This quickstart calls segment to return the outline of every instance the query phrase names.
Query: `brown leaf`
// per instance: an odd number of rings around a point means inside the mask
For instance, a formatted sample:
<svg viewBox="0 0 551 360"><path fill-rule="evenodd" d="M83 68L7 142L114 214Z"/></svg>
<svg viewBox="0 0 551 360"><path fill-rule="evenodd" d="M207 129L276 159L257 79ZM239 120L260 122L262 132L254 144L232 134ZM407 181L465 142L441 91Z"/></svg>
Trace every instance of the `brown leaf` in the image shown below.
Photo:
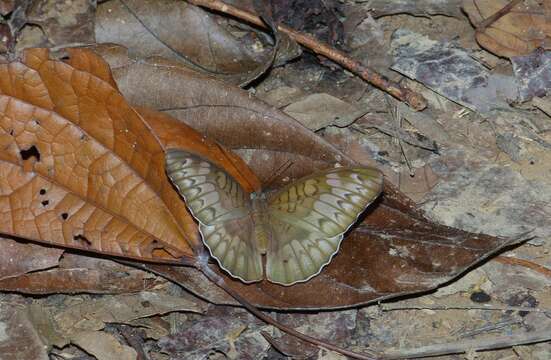
<svg viewBox="0 0 551 360"><path fill-rule="evenodd" d="M48 0L44 1L34 1L29 5L24 5L23 1L20 2L20 13L24 14L24 21L28 24L32 24L33 28L39 27L44 34L42 43L27 44L27 46L42 46L47 47L79 43L87 44L95 42L94 33L94 16L96 4L88 0L76 0L65 2L61 2L53 0ZM29 30L32 26L28 25L23 31Z"/></svg>
<svg viewBox="0 0 551 360"><path fill-rule="evenodd" d="M65 253L60 261L57 267L47 270L23 273L8 277L0 280L0 290L31 294L79 293L93 293L112 294L136 292L155 288L164 283L165 281L148 273L125 266L109 260L96 258L80 255ZM31 261L35 263L39 261L43 262L48 260L50 251L62 252L64 250L47 248L38 245L22 244L6 239L1 239L7 248L14 243L17 256L28 256L21 264L25 264ZM2 266L6 265L5 259L2 259Z"/></svg>
<svg viewBox="0 0 551 360"><path fill-rule="evenodd" d="M164 159L162 147L143 121L111 85L87 72L80 71L66 64L48 59L47 50L36 49L26 52L23 63L11 63L0 68L4 80L0 85L0 107L2 126L2 145L5 150L0 156L0 170L3 174L3 201L0 206L7 215L0 228L4 233L29 239L89 250L138 257L155 257L155 250L162 247L165 251L162 257L193 256L192 247L199 244L195 231L195 224L164 175Z"/></svg>
<svg viewBox="0 0 551 360"><path fill-rule="evenodd" d="M284 152L291 148L293 154L305 156L309 158L346 163L346 155L339 152L336 148L313 133L282 112L253 97L247 92L184 69L167 65L164 61L143 60L139 62L130 58L124 49L112 45L99 47L95 49L99 54L105 57L112 67L114 77L121 91L127 100L134 105L147 107L162 111L179 119L208 137L220 142L232 149L246 148L272 150ZM256 173L261 176L265 173Z"/></svg>
<svg viewBox="0 0 551 360"><path fill-rule="evenodd" d="M33 240L108 254L142 258L160 258L175 259L181 256L193 256L193 247L202 246L197 236L196 226L182 201L165 176L163 148L144 120L129 106L115 88L106 63L88 50L70 50L68 64L49 59L47 50L35 49L27 52L23 61L2 65L0 71L2 78L0 85L1 129L0 138L4 150L0 156L0 170L3 174L1 183L2 197L0 207L5 214L0 230L4 233ZM176 124L170 131L174 143L208 157L226 167L233 173L248 174L243 170L230 170L240 162L216 145L181 124Z"/></svg>
<svg viewBox="0 0 551 360"><path fill-rule="evenodd" d="M265 51L260 56L245 45L242 40L233 35L218 23L215 16L195 6L177 0L161 1L113 0L99 5L96 17L96 38L98 43L114 43L126 46L135 55L140 58L159 56L172 61L179 66L186 66L196 71L214 76L233 84L246 84L266 71L272 60L271 50Z"/></svg>
<svg viewBox="0 0 551 360"><path fill-rule="evenodd" d="M0 283L5 280L11 278L16 278L27 273L50 268L57 266L60 258L63 253L63 249L47 248L41 248L41 251L37 252L38 245L28 244L23 244L10 239L0 237L2 244L2 250L0 253Z"/></svg>
<svg viewBox="0 0 551 360"><path fill-rule="evenodd" d="M500 56L509 57L528 54L538 48L551 49L551 1L545 0L537 2L522 2L516 6L512 10L489 26L477 31L476 38L480 45L486 49ZM462 8L468 15L471 22L476 26L506 6L511 0L464 0Z"/></svg>

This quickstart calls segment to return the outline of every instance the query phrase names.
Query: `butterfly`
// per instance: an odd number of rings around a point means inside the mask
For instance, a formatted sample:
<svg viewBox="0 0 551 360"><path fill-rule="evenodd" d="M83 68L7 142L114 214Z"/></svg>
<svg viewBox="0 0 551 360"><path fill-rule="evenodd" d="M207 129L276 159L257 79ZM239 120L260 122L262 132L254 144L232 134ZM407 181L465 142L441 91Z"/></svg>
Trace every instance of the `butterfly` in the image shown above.
<svg viewBox="0 0 551 360"><path fill-rule="evenodd" d="M338 251L344 234L356 221L359 216L377 197L382 191L383 178L379 169L363 167L343 167L326 170L304 177L272 193L249 193L242 188L239 183L222 169L197 155L178 149L169 149L166 153L166 173L185 201L188 208L198 223L203 242L220 267L232 276L246 283L250 283L266 279L271 282L283 285L290 285L308 280L320 273Z"/></svg>

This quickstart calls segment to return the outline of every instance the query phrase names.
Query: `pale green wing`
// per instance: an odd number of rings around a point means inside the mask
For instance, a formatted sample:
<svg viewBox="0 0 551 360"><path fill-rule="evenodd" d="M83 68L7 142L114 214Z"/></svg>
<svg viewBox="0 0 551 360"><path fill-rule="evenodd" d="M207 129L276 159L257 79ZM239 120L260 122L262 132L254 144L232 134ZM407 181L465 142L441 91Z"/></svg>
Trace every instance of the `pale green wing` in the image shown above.
<svg viewBox="0 0 551 360"><path fill-rule="evenodd" d="M321 269L330 262L332 257L338 252L344 234L368 205L374 201L382 190L383 176L376 168L336 168L303 178L287 186L268 199L268 220L271 226L272 240L267 254L266 273L267 280L285 285L306 281L320 273Z"/></svg>
<svg viewBox="0 0 551 360"><path fill-rule="evenodd" d="M257 250L254 235L254 225L250 215L251 205L250 195L227 173L213 164L197 156L179 149L169 149L166 153L166 172L172 182L184 199L189 210L199 223L199 228L204 243L221 267L233 276L245 282L251 282L261 280L263 275L261 253Z"/></svg>

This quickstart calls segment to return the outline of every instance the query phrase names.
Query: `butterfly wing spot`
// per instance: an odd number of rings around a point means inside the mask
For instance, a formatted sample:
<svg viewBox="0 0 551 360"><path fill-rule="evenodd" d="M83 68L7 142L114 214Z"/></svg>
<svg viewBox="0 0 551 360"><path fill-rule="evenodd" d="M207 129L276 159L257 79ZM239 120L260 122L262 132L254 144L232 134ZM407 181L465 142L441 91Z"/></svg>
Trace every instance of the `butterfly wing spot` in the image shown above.
<svg viewBox="0 0 551 360"><path fill-rule="evenodd" d="M220 189L221 188L224 189L228 184L227 177L224 173L220 172L217 172L216 175L216 183Z"/></svg>
<svg viewBox="0 0 551 360"><path fill-rule="evenodd" d="M250 219L246 218L230 220L224 223L209 226L199 225L203 239L213 258L219 263L220 267L231 275L245 282L251 282L261 280L263 275L262 262L261 256L255 248L255 244L248 241L252 235L253 225Z"/></svg>
<svg viewBox="0 0 551 360"><path fill-rule="evenodd" d="M312 196L316 194L318 192L317 181L314 179L308 179L304 184L303 188L304 194L304 195L308 196Z"/></svg>

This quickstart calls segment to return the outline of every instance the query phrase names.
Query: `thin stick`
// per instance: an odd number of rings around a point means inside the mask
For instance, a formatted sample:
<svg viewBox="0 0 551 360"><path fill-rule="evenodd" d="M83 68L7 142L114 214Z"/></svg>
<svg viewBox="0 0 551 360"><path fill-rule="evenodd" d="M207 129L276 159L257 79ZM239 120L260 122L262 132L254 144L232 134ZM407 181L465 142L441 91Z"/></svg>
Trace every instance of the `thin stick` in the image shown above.
<svg viewBox="0 0 551 360"><path fill-rule="evenodd" d="M512 0L512 1L492 15L476 25L476 32L480 32L484 31L487 27L491 25L505 15L511 11L511 9L524 0Z"/></svg>
<svg viewBox="0 0 551 360"><path fill-rule="evenodd" d="M520 345L543 342L551 340L551 326L544 329L528 333L523 333L497 337L492 339L473 340L469 340L418 347L414 349L407 349L388 352L384 353L384 359L398 359L415 358L465 353L472 350L478 351L485 350L491 350L505 348Z"/></svg>
<svg viewBox="0 0 551 360"><path fill-rule="evenodd" d="M371 352L367 355L360 354L352 351L347 350L299 332L278 322L258 309L234 290L227 286L223 278L214 272L207 264L205 259L200 259L192 266L200 271L211 281L226 292L251 313L263 321L294 337L304 341L329 350L337 352L355 359L364 360L375 360L380 358L380 355ZM123 264L141 269L162 277L186 289L186 285L173 277L161 271L149 268L146 264L118 259L117 261ZM187 264L183 266L191 266Z"/></svg>
<svg viewBox="0 0 551 360"><path fill-rule="evenodd" d="M528 260L505 256L499 256L493 259L494 260L503 264L523 266L551 278L551 269L539 264L532 262Z"/></svg>
<svg viewBox="0 0 551 360"><path fill-rule="evenodd" d="M251 313L263 321L277 328L283 332L295 337L299 339L318 346L341 354L355 359L364 360L372 360L379 359L380 356L370 351L368 355L361 354L341 348L337 346L304 334L278 322L271 317L262 312L244 298L234 290L227 286L223 278L217 274L206 264L202 266L199 266L199 270L210 280L226 292L245 307Z"/></svg>
<svg viewBox="0 0 551 360"><path fill-rule="evenodd" d="M495 305L491 304L485 305L456 305L458 304L450 305L420 305L412 304L391 303L387 304L381 304L379 305L382 311L409 310L469 310L473 309L478 310L501 311L515 311L534 312L547 314L551 314L551 309L534 308L517 306Z"/></svg>
<svg viewBox="0 0 551 360"><path fill-rule="evenodd" d="M363 65L358 61L351 58L343 52L321 42L312 36L304 34L284 25L279 24L276 28L298 43L314 52L331 60L359 76L373 85L390 94L398 99L407 103L416 110L422 110L427 107L427 101L422 95L409 89L401 87L398 83L394 82L382 75ZM259 16L233 6L226 4L219 0L186 0L192 4L230 15L261 27L265 27L264 23Z"/></svg>

